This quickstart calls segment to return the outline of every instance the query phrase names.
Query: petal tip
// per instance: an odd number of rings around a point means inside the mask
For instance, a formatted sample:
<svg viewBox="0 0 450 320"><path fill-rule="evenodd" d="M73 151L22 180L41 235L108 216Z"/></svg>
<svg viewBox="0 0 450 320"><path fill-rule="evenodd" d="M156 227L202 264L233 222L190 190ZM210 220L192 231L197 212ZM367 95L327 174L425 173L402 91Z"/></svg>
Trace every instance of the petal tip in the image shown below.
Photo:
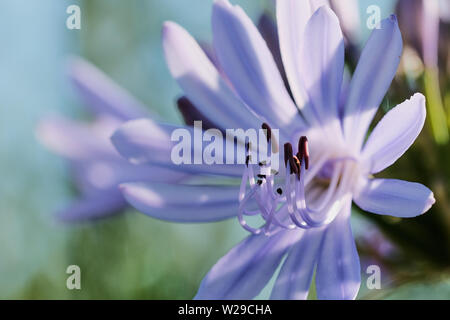
<svg viewBox="0 0 450 320"><path fill-rule="evenodd" d="M179 28L179 25L173 21L167 20L168 21L164 21L162 25L162 37L165 38L170 35L170 32L176 30L174 29Z"/></svg>
<svg viewBox="0 0 450 320"><path fill-rule="evenodd" d="M118 190L119 189L121 193L125 193L127 190L127 184L119 184L118 186Z"/></svg>
<svg viewBox="0 0 450 320"><path fill-rule="evenodd" d="M422 214L426 213L431 207L435 204L436 200L433 192L431 192L427 200L423 211Z"/></svg>
<svg viewBox="0 0 450 320"><path fill-rule="evenodd" d="M225 7L230 7L231 5L229 1L227 0L214 0L214 6L221 6L227 8Z"/></svg>

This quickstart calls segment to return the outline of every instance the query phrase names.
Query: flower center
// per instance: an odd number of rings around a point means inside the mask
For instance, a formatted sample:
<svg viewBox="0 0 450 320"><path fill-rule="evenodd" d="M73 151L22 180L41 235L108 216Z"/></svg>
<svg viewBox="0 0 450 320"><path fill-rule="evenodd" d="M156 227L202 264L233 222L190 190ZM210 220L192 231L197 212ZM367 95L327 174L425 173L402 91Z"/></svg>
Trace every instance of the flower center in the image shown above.
<svg viewBox="0 0 450 320"><path fill-rule="evenodd" d="M269 235L281 228L286 229L305 229L321 227L332 222L352 197L352 190L358 175L358 163L353 157L332 158L326 153L317 158L315 162L310 164L310 160L307 137L303 136L298 141L298 152L294 155L292 146L289 142L284 145L284 161L286 170L284 182L277 177L278 173L270 169L270 162L258 163L259 170L265 174L255 174L255 166L247 160L242 179L239 196L239 207L238 218L242 227L253 234L263 233ZM260 215L264 222L262 226L256 228L249 225L244 217ZM270 141L270 128L266 127L268 139ZM304 194L309 193L308 200Z"/></svg>

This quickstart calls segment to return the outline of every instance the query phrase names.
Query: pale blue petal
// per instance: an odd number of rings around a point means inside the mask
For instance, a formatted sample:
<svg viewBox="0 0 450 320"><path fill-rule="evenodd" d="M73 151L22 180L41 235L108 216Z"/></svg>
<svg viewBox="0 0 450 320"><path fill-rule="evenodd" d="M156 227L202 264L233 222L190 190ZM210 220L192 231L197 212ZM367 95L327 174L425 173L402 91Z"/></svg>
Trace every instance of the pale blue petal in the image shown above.
<svg viewBox="0 0 450 320"><path fill-rule="evenodd" d="M150 119L139 119L130 121L121 126L111 137L111 141L121 155L134 164L150 164L162 166L188 173L201 173L219 175L238 176L242 176L243 165L227 164L214 164L208 165L203 162L202 152L205 142L197 142L190 140L191 150L191 160L192 164L174 164L171 157L173 147L179 143L171 140L171 136L173 131L181 128L189 133L191 138L194 137L193 127L182 127L171 125L158 123ZM200 164L193 164L193 158L196 151L201 159ZM216 139L223 139L219 135ZM221 162L225 163L224 158Z"/></svg>
<svg viewBox="0 0 450 320"><path fill-rule="evenodd" d="M102 192L106 190L113 189L117 190L119 184L127 182L145 181L160 182L178 182L190 176L180 171L158 166L144 165L133 165L119 155L105 160L93 158L92 160L70 162L76 185L83 194L90 197L100 190Z"/></svg>
<svg viewBox="0 0 450 320"><path fill-rule="evenodd" d="M358 194L354 198L355 203L362 209L374 213L382 215L387 215L404 218L414 217L422 214L429 210L435 202L433 192L422 184L392 179L369 179Z"/></svg>
<svg viewBox="0 0 450 320"><path fill-rule="evenodd" d="M366 132L386 93L395 74L400 61L402 50L402 38L395 15L382 21L379 29L374 29L361 55L350 85L350 90L344 112L344 133L348 141L353 144L355 150L359 151L366 136Z"/></svg>
<svg viewBox="0 0 450 320"><path fill-rule="evenodd" d="M282 300L303 300L307 298L310 286L318 256L318 251L320 247L323 230L322 228L320 229L313 229L304 231L301 239L293 246L284 262L271 294L271 299Z"/></svg>
<svg viewBox="0 0 450 320"><path fill-rule="evenodd" d="M294 128L298 128L303 125L303 121L299 114L297 109L286 89L275 62L264 40L251 20L240 7L231 5L227 0L217 0L214 4L212 17L213 41L216 53L220 63L233 86L245 103L263 117L273 128L282 130L288 134L292 133Z"/></svg>
<svg viewBox="0 0 450 320"><path fill-rule="evenodd" d="M359 290L361 280L359 256L358 255L350 224L350 216L351 204L350 202L326 229L321 247L318 262L316 274L316 287L318 299L344 300L351 299L355 299Z"/></svg>
<svg viewBox="0 0 450 320"><path fill-rule="evenodd" d="M78 122L58 116L51 116L40 121L36 130L37 138L48 148L54 152L70 160L108 159L117 155L108 139L99 137L90 125ZM107 131L111 129L105 127L103 131Z"/></svg>
<svg viewBox="0 0 450 320"><path fill-rule="evenodd" d="M69 78L70 78L88 107L96 114L107 114L115 117L123 121L144 117L148 116L149 112L146 107L124 89L122 88L101 71L93 65L79 57L69 59Z"/></svg>
<svg viewBox="0 0 450 320"><path fill-rule="evenodd" d="M299 109L307 120L311 122L314 116L310 108L306 108L308 97L302 81L302 71L299 66L300 58L299 53L302 52L301 47L303 45L304 33L305 28L308 21L314 11L309 0L305 1L289 0L278 0L276 3L276 9L278 32L280 44L280 49L283 63L292 93Z"/></svg>
<svg viewBox="0 0 450 320"><path fill-rule="evenodd" d="M134 207L141 212L152 217L163 220L177 222L208 222L221 220L236 216L238 212L239 203L238 198L239 191L237 187L229 187L214 185L213 186L155 183L128 183L119 185L125 199Z"/></svg>
<svg viewBox="0 0 450 320"><path fill-rule="evenodd" d="M383 170L393 164L397 159L401 157L413 143L421 131L425 122L426 114L425 97L419 93L414 95L411 99L406 101L389 111L377 125L371 134L363 149L362 156L368 167L371 173L375 174Z"/></svg>
<svg viewBox="0 0 450 320"><path fill-rule="evenodd" d="M359 5L358 0L344 0L346 1L338 0L330 0L331 4L331 7L338 17L341 24L341 28L346 38L352 43L357 43L360 37L362 29L360 15Z"/></svg>
<svg viewBox="0 0 450 320"><path fill-rule="evenodd" d="M165 56L169 69L174 77L189 99L202 114L222 128L259 128L263 121L256 116L232 91L213 64L199 45L187 31L177 24L173 22L165 22L163 28L162 37Z"/></svg>
<svg viewBox="0 0 450 320"><path fill-rule="evenodd" d="M59 221L67 223L90 221L96 219L106 218L119 213L126 208L127 204L117 187L107 191L97 193L77 200L61 211L57 212L56 216Z"/></svg>
<svg viewBox="0 0 450 320"><path fill-rule="evenodd" d="M281 261L286 251L298 238L300 233L295 230L293 231L283 231L269 237L262 235L253 235L248 237L236 246L217 262L204 278L201 284L195 299L251 299L257 296L271 278Z"/></svg>
<svg viewBox="0 0 450 320"><path fill-rule="evenodd" d="M308 107L313 108L312 112L316 119L315 123L322 125L335 125L340 131L339 112L339 102L341 91L343 77L344 63L344 41L338 19L332 10L327 6L323 6L314 13L308 22L305 29L304 42L300 62L300 66L303 76L303 82L310 98L310 102Z"/></svg>

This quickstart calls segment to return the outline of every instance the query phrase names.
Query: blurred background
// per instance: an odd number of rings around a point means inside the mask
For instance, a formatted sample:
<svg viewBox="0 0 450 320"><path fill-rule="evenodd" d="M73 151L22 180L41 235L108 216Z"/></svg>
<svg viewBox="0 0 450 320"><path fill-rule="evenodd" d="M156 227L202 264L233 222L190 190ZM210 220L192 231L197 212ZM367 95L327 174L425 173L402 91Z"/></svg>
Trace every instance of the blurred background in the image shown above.
<svg viewBox="0 0 450 320"><path fill-rule="evenodd" d="M236 220L210 224L193 225L168 223L152 219L131 209L125 213L101 220L75 223L62 223L55 218L55 212L77 197L78 191L73 184L67 162L41 145L36 138L36 124L48 115L57 114L76 119L87 119L86 108L66 76L67 59L76 54L91 62L146 105L153 113L168 122L183 123L174 102L181 92L168 71L163 56L160 38L161 24L166 20L176 21L198 39L207 42L211 39L210 19L212 0L128 0L45 0L39 1L3 0L0 5L0 35L3 45L0 53L0 173L0 299L191 299L195 294L201 279L214 263L246 234ZM443 124L429 123L412 149L384 175L425 183L435 192L438 202L426 216L410 221L402 221L355 212L353 220L364 275L366 266L376 264L381 266L382 286L381 290L368 290L363 279L359 299L405 299L450 298L450 213L449 209L450 147L448 140L448 123L444 120ZM448 35L449 29L443 18L440 32L448 37L438 41L443 50L437 67L427 67L422 60L420 49L412 41L382 108L383 113L418 91L427 94L427 100L433 102L431 112L446 117L449 113ZM355 50L347 56L349 70L371 31L366 27L367 9L374 1L360 0L357 8L361 24L358 34L351 40ZM255 22L264 11L273 15L273 1L235 0ZM81 267L81 290L67 290L66 285L66 267L74 264ZM66 29L67 7L74 4L81 8L81 30ZM377 1L383 19L396 10L396 0ZM265 289L258 298L267 298L269 291Z"/></svg>

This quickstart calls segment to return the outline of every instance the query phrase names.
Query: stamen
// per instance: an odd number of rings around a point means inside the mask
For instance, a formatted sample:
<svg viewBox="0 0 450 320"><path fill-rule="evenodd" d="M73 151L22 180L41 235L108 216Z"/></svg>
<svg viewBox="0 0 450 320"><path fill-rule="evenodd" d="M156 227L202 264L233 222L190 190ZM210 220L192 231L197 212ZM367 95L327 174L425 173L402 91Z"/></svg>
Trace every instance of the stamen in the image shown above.
<svg viewBox="0 0 450 320"><path fill-rule="evenodd" d="M248 155L247 154L245 163L248 168L249 162L251 161L251 157L252 156Z"/></svg>
<svg viewBox="0 0 450 320"><path fill-rule="evenodd" d="M305 169L308 170L309 166L309 155L308 140L306 136L302 136L299 140L298 147L298 154L300 161L305 161Z"/></svg>
<svg viewBox="0 0 450 320"><path fill-rule="evenodd" d="M288 160L291 158L292 154L292 145L289 143L285 143L284 146L284 157L285 167L287 167Z"/></svg>
<svg viewBox="0 0 450 320"><path fill-rule="evenodd" d="M300 179L301 169L301 164L299 158L296 156L294 156L292 157L294 164L295 162L296 172L297 179Z"/></svg>
<svg viewBox="0 0 450 320"><path fill-rule="evenodd" d="M292 174L296 174L298 177L299 173L299 168L296 161L295 162L294 156L291 156L289 159L289 165L291 170L290 173Z"/></svg>
<svg viewBox="0 0 450 320"><path fill-rule="evenodd" d="M308 206L305 196L306 187L310 182L330 159L329 154L321 154L319 158L314 159L314 164L308 174L303 174L309 167L309 159L308 140L304 135L299 139L297 152L294 156L292 145L288 143L284 144L284 160L286 168L285 187L275 187L275 177L272 173L269 162L262 161L258 163L261 170L256 181L253 172L253 165L249 154L246 162L247 166L244 170L239 197L240 203L238 216L240 224L247 230L255 234L263 233L267 235L277 232L277 228L288 229L307 229L319 227L331 223L341 210L343 205L349 201L349 195L350 181L352 181L352 168L338 162L343 161L348 161L347 157L337 160L333 168L333 172L326 190L320 190L319 194L314 197L308 197L308 201L312 201L312 207ZM265 223L257 229L249 226L245 220L245 216L251 216L259 214ZM269 144L271 143L271 129L267 124L263 124ZM245 207L253 200L258 209L247 210ZM250 186L250 191L247 190L247 182ZM251 147L247 144L248 152Z"/></svg>
<svg viewBox="0 0 450 320"><path fill-rule="evenodd" d="M274 153L278 153L279 151L278 142L277 144L277 139L272 139L272 131L271 127L266 123L263 123L262 125L262 129L264 130L267 140L268 144L269 143L271 151ZM277 138L276 136L275 138Z"/></svg>
<svg viewBox="0 0 450 320"><path fill-rule="evenodd" d="M284 146L284 153L285 167L286 165L286 168L289 161L290 173L293 174L293 173L297 174L297 168L298 168L293 158L293 151L292 146L290 143L286 143Z"/></svg>
<svg viewBox="0 0 450 320"><path fill-rule="evenodd" d="M267 142L270 142L271 141L272 131L270 127L267 123L263 123L262 125L262 129L265 130L265 134L267 139Z"/></svg>

